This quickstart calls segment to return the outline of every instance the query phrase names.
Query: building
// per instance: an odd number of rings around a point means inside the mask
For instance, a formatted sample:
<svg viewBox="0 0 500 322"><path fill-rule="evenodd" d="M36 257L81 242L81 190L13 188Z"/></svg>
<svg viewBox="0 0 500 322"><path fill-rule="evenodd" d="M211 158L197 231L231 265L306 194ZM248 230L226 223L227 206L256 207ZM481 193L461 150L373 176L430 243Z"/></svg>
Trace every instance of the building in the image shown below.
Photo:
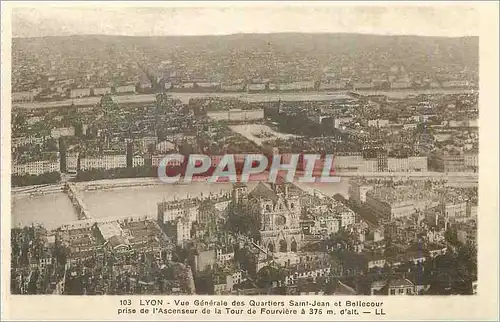
<svg viewBox="0 0 500 322"><path fill-rule="evenodd" d="M427 172L428 170L428 157L416 156L414 157L408 157L408 163L409 171L418 172Z"/></svg>
<svg viewBox="0 0 500 322"><path fill-rule="evenodd" d="M407 186L387 187L379 186L366 193L366 204L380 219L390 220L407 217L419 211L422 211L427 208L439 205L438 197L431 191L427 191L417 187Z"/></svg>
<svg viewBox="0 0 500 322"><path fill-rule="evenodd" d="M476 152L468 152L464 154L464 165L466 169L467 170L475 172L479 171L478 170L478 153Z"/></svg>
<svg viewBox="0 0 500 322"><path fill-rule="evenodd" d="M404 278L397 278L393 279L373 282L371 286L371 294L374 295L417 295L414 283L408 279Z"/></svg>
<svg viewBox="0 0 500 322"><path fill-rule="evenodd" d="M445 88L452 88L467 87L469 86L469 82L465 80L452 80L448 81L445 81L441 83L442 87Z"/></svg>
<svg viewBox="0 0 500 322"><path fill-rule="evenodd" d="M476 204L472 202L468 202L467 207L467 216L470 218L477 218L477 208L478 210L477 204Z"/></svg>
<svg viewBox="0 0 500 322"><path fill-rule="evenodd" d="M198 82L196 83L199 88L210 89L216 89L220 88L221 84L218 82Z"/></svg>
<svg viewBox="0 0 500 322"><path fill-rule="evenodd" d="M210 118L215 120L234 121L242 121L259 120L264 119L264 109L247 110L235 109L225 111L218 111L208 112L207 115Z"/></svg>
<svg viewBox="0 0 500 322"><path fill-rule="evenodd" d="M103 88L94 88L93 91L94 96L99 96L108 95L112 93L111 88L109 87L105 87Z"/></svg>
<svg viewBox="0 0 500 322"><path fill-rule="evenodd" d="M467 245L473 247L477 247L477 227L475 223L476 222L470 222L462 225L457 229L457 237L458 241L464 245Z"/></svg>
<svg viewBox="0 0 500 322"><path fill-rule="evenodd" d="M177 148L175 144L167 140L163 141L162 141L156 144L156 151L160 153L164 153L173 152L177 150Z"/></svg>
<svg viewBox="0 0 500 322"><path fill-rule="evenodd" d="M91 96L91 92L90 88L82 88L78 89L72 89L70 92L70 98L78 98Z"/></svg>
<svg viewBox="0 0 500 322"><path fill-rule="evenodd" d="M290 91L307 90L314 89L314 85L315 85L314 81L295 81L297 82L284 83L280 83L279 86L279 90L282 91Z"/></svg>
<svg viewBox="0 0 500 322"><path fill-rule="evenodd" d="M373 88L373 84L370 82L354 82L352 86L353 86L353 90L360 90L367 89L371 89Z"/></svg>
<svg viewBox="0 0 500 322"><path fill-rule="evenodd" d="M441 204L442 209L442 213L444 214L447 219L456 218L462 218L467 216L467 203L465 199L458 196L452 195L448 195L443 197Z"/></svg>
<svg viewBox="0 0 500 322"><path fill-rule="evenodd" d="M162 161L167 155L163 154L156 154L151 156L151 162L153 167L158 167ZM169 160L168 164L166 165L170 166L177 167L181 165L182 163L181 161L177 160Z"/></svg>
<svg viewBox="0 0 500 322"><path fill-rule="evenodd" d="M464 155L458 154L454 154L438 153L433 156L433 165L436 171L445 172L463 172L465 168L465 162Z"/></svg>
<svg viewBox="0 0 500 322"><path fill-rule="evenodd" d="M358 168L362 167L364 160L361 154L358 154L354 155L336 155L334 158L333 162L333 166L336 171L353 172L358 171Z"/></svg>
<svg viewBox="0 0 500 322"><path fill-rule="evenodd" d="M98 223L97 226L103 240L106 241L110 240L112 237L117 236L122 236L125 234L124 233L121 226L120 225L117 221L111 221L113 222Z"/></svg>
<svg viewBox="0 0 500 322"><path fill-rule="evenodd" d="M195 270L198 272L204 271L206 268L211 267L216 264L217 261L216 254L215 250L211 250L201 251L194 255L194 262Z"/></svg>
<svg viewBox="0 0 500 322"><path fill-rule="evenodd" d="M57 128L53 128L51 131L51 137L55 139L66 136L74 136L75 134L75 128L71 126L72 127Z"/></svg>
<svg viewBox="0 0 500 322"><path fill-rule="evenodd" d="M144 166L145 163L144 158L143 156L135 155L132 159L132 165L133 167L137 167Z"/></svg>
<svg viewBox="0 0 500 322"><path fill-rule="evenodd" d="M12 102L32 102L34 98L34 96L32 92L30 91L25 91L23 92L13 92L12 95Z"/></svg>
<svg viewBox="0 0 500 322"><path fill-rule="evenodd" d="M217 263L224 265L227 263L232 262L234 258L234 250L229 247L225 248L220 248L216 250L216 255ZM241 275L240 278L241 280Z"/></svg>
<svg viewBox="0 0 500 322"><path fill-rule="evenodd" d="M222 84L221 87L222 91L234 92L243 91L244 87L244 85L242 84Z"/></svg>
<svg viewBox="0 0 500 322"><path fill-rule="evenodd" d="M115 87L115 89L116 93L120 94L127 93L135 93L136 91L136 86L134 85L122 85L124 86L119 86Z"/></svg>
<svg viewBox="0 0 500 322"><path fill-rule="evenodd" d="M322 90L331 90L342 89L346 88L346 82L344 81L331 81L327 82L322 82L320 85L319 89Z"/></svg>
<svg viewBox="0 0 500 322"><path fill-rule="evenodd" d="M368 120L368 126L371 127L375 127L380 128L387 127L390 125L390 121L389 120L381 119L375 119L373 120Z"/></svg>
<svg viewBox="0 0 500 322"><path fill-rule="evenodd" d="M192 221L185 217L182 217L177 220L176 225L176 241L177 245L183 245L183 243L191 239L191 235Z"/></svg>
<svg viewBox="0 0 500 322"><path fill-rule="evenodd" d="M391 172L406 172L410 170L409 167L409 162L408 158L387 158L387 170Z"/></svg>
<svg viewBox="0 0 500 322"><path fill-rule="evenodd" d="M22 146L29 144L38 144L38 145L42 144L47 140L51 139L51 137L50 136L40 137L36 137L30 136L26 137L22 136L24 137L16 137L12 138L11 143L12 147L16 148Z"/></svg>
<svg viewBox="0 0 500 322"><path fill-rule="evenodd" d="M366 201L366 194L374 188L374 185L372 185L368 184L363 181L359 180L351 179L349 183L349 193L350 199L359 204L365 203Z"/></svg>
<svg viewBox="0 0 500 322"><path fill-rule="evenodd" d="M299 219L301 214L301 209L299 196L290 192L293 187L289 184L270 184L259 182L255 188L248 194L246 185L238 184L234 184L232 193L233 203L241 207L250 214L258 214L261 219L261 226L260 230L262 246L270 252L296 252L299 248L302 241L302 232Z"/></svg>
<svg viewBox="0 0 500 322"><path fill-rule="evenodd" d="M45 173L54 172L60 172L60 164L59 160L52 161L50 160L42 160L20 164L14 164L12 168L12 175L40 175Z"/></svg>
<svg viewBox="0 0 500 322"><path fill-rule="evenodd" d="M365 159L358 169L357 171L362 172L378 172L379 170L379 163L377 159Z"/></svg>
<svg viewBox="0 0 500 322"><path fill-rule="evenodd" d="M425 172L428 170L427 163L427 157L410 157L406 158L387 158L387 171L394 172Z"/></svg>
<svg viewBox="0 0 500 322"><path fill-rule="evenodd" d="M412 85L410 81L394 81L390 83L392 89L404 89L411 88Z"/></svg>
<svg viewBox="0 0 500 322"><path fill-rule="evenodd" d="M352 122L353 118L350 116L344 116L340 117L335 117L333 118L333 122L334 128L340 129L344 124L348 124L348 123Z"/></svg>
<svg viewBox="0 0 500 322"><path fill-rule="evenodd" d="M346 228L354 225L356 217L354 212L343 204L335 202L336 203L332 206L332 210L340 220L340 227L345 229Z"/></svg>
<svg viewBox="0 0 500 322"><path fill-rule="evenodd" d="M105 155L89 157L91 156L82 157L80 160L80 170L84 171L92 169L105 169L124 168L127 166L126 155L124 154L103 154Z"/></svg>
<svg viewBox="0 0 500 322"><path fill-rule="evenodd" d="M70 173L71 174L76 174L78 170L78 163L79 153L77 152L68 152L66 156L66 172Z"/></svg>
<svg viewBox="0 0 500 322"><path fill-rule="evenodd" d="M158 223L162 225L168 222L175 221L179 217L183 218L187 218L191 223L197 220L199 209L199 199L184 199L182 200L166 201L158 203L158 211L157 215Z"/></svg>
<svg viewBox="0 0 500 322"><path fill-rule="evenodd" d="M266 88L266 84L248 84L247 87L248 91L264 91Z"/></svg>
<svg viewBox="0 0 500 322"><path fill-rule="evenodd" d="M327 212L319 215L314 216L312 223L307 230L309 230L309 234L314 235L321 235L326 236L337 233L340 229L340 222L341 222L340 218L331 212Z"/></svg>

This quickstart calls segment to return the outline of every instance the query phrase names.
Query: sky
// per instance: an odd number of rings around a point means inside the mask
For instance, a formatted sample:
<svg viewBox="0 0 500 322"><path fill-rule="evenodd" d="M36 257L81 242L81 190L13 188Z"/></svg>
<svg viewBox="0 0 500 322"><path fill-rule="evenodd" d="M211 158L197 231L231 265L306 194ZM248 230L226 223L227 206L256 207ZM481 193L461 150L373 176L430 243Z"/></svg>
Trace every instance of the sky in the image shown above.
<svg viewBox="0 0 500 322"><path fill-rule="evenodd" d="M338 4L319 2L306 4L297 2L281 3L231 3L194 3L174 2L165 7L158 7L165 4L157 3L138 4L125 2L126 7L118 6L116 2L110 2L101 4L91 3L71 7L66 4L41 4L29 3L13 8L12 15L12 37L29 37L91 34L143 36L184 35L219 35L241 33L264 33L287 32L322 33L355 33L436 36L477 36L479 32L478 12L476 8L459 4L429 3L416 5L406 4L396 6L385 4L380 5L352 3L348 6L344 3Z"/></svg>

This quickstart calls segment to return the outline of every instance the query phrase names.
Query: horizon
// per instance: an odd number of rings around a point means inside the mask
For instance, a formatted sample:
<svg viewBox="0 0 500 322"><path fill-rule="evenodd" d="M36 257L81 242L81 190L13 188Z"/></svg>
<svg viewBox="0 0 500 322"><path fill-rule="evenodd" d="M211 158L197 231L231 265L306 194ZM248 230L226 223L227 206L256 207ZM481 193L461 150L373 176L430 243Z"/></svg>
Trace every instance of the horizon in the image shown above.
<svg viewBox="0 0 500 322"><path fill-rule="evenodd" d="M12 37L17 38L34 38L54 36L76 36L89 35L147 37L218 36L257 34L275 34L290 33L313 34L355 34L389 36L410 36L455 38L477 36L479 32L478 9L461 5L420 4L416 6L407 4L385 7L378 5L353 5L322 3L316 3L300 6L295 2L284 5L270 2L236 5L210 6L211 2L201 4L195 3L196 7L187 7L181 2L173 7L142 7L113 7L108 4L100 8L36 5L29 7L16 7L12 9Z"/></svg>
<svg viewBox="0 0 500 322"><path fill-rule="evenodd" d="M56 35L34 36L12 36L12 39L26 39L49 38L88 37L113 37L136 38L179 38L183 37L188 38L193 37L220 37L243 36L252 36L259 35L257 36L274 35L300 35L329 36L327 35L336 36L362 36L385 37L405 37L428 38L441 38L448 39L471 38L479 38L479 35L447 36L442 36L410 34L383 34L371 33L349 32L295 32L297 31L289 32L285 31L283 32L246 32L222 34L205 34L185 35L181 34L161 35L133 35L111 34L76 34Z"/></svg>

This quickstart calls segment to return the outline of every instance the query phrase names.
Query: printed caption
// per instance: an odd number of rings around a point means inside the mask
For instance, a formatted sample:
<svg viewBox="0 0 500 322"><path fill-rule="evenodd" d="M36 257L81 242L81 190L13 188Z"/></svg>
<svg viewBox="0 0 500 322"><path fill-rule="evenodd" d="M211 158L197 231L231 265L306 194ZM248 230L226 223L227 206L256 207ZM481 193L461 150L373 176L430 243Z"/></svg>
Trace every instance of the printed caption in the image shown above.
<svg viewBox="0 0 500 322"><path fill-rule="evenodd" d="M303 300L299 298L292 298L285 300L207 300L201 299L191 300L139 299L135 298L133 299L123 299L119 300L117 311L117 316L156 315L187 316L208 315L257 316L281 315L294 316L336 316L340 317L353 316L364 316L383 317L387 315L383 301L355 300Z"/></svg>

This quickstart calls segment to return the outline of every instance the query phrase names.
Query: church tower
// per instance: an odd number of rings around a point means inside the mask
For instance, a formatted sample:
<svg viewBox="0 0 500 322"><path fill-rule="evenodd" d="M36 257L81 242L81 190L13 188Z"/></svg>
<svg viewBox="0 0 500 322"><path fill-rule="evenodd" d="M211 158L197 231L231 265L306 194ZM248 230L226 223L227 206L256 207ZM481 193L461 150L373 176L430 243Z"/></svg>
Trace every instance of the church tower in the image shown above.
<svg viewBox="0 0 500 322"><path fill-rule="evenodd" d="M248 189L245 183L235 183L233 186L232 195L232 199L233 205L241 205L245 203L248 199Z"/></svg>

